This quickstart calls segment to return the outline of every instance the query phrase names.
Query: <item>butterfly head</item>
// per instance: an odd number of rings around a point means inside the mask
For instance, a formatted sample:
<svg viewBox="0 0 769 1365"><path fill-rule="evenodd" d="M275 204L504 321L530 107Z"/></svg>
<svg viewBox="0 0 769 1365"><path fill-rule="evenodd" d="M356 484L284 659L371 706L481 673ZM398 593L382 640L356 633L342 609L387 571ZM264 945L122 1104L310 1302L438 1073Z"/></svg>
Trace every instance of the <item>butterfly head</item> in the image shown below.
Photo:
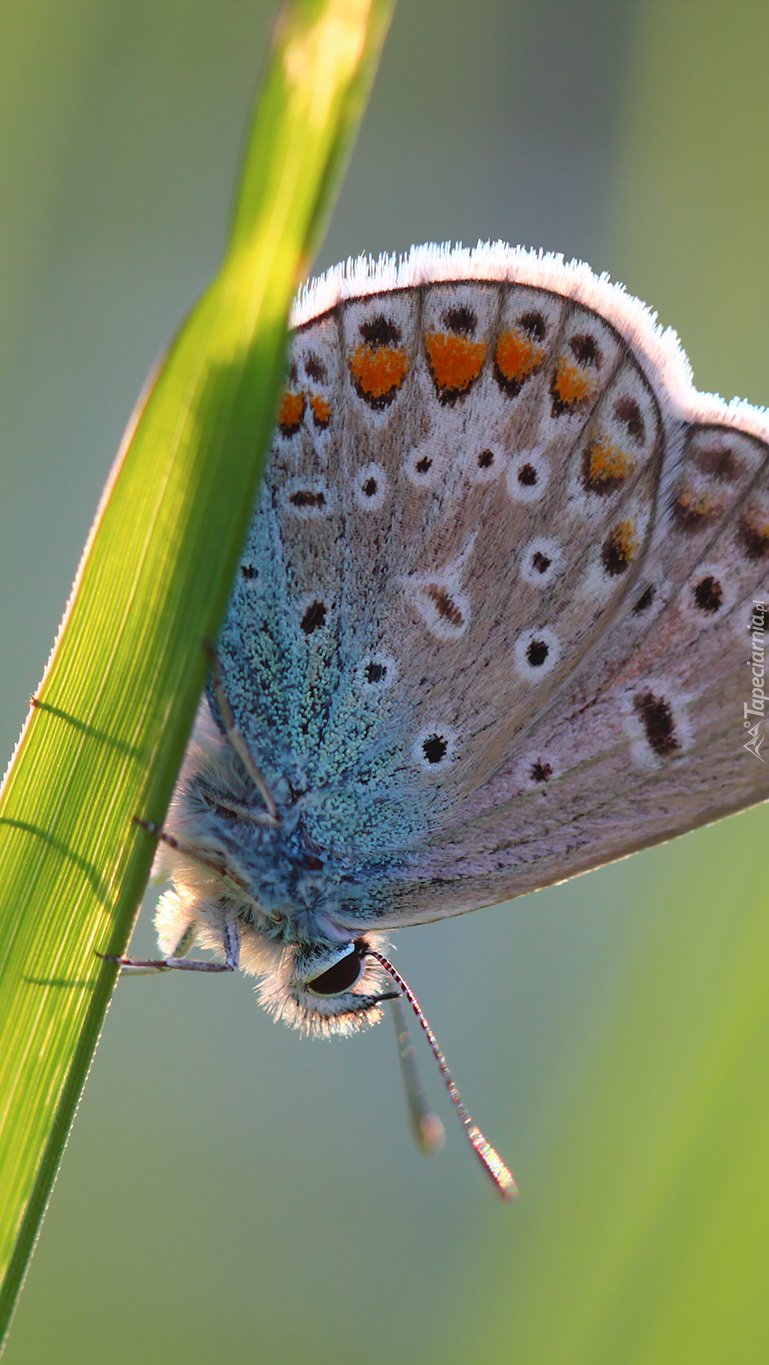
<svg viewBox="0 0 769 1365"><path fill-rule="evenodd" d="M377 960L370 955L372 948L379 950L384 946L383 934L368 934L338 945L325 944L291 945L284 949L278 966L263 978L259 990L261 1002L275 1017L307 1034L318 1036L352 1033L379 1021L382 1017L381 1002L400 994L388 988L388 979Z"/></svg>

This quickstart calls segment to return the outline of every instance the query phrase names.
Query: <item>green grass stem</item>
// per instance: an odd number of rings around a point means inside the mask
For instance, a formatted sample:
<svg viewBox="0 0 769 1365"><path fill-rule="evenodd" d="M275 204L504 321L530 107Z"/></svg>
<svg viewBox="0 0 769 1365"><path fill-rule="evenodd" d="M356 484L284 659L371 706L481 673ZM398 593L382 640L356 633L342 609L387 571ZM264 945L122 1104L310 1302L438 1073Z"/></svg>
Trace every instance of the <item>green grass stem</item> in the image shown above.
<svg viewBox="0 0 769 1365"><path fill-rule="evenodd" d="M96 517L60 634L2 791L0 818L0 1337L7 1328L118 973L95 954L124 952L150 868L154 841L131 821L137 813L161 824L207 672L202 641L216 637L252 507L282 379L289 303L317 248L360 120L390 18L393 0L296 0L280 13L250 134L229 246L221 271L182 327L138 404Z"/></svg>

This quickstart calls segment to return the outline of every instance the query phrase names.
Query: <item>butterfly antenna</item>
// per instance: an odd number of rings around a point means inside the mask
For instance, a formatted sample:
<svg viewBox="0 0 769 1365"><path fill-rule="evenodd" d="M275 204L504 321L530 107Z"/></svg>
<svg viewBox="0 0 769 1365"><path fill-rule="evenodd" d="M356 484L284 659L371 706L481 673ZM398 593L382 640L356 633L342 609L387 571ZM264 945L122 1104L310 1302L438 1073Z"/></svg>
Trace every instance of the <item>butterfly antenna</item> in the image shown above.
<svg viewBox="0 0 769 1365"><path fill-rule="evenodd" d="M417 1069L415 1052L399 995L390 1001L397 1042L399 1059L411 1127L419 1150L426 1154L430 1154L440 1149L445 1143L445 1131L441 1120L428 1106L422 1087Z"/></svg>
<svg viewBox="0 0 769 1365"><path fill-rule="evenodd" d="M469 1140L480 1161L501 1196L506 1199L513 1199L518 1192L514 1177L499 1155L473 1121L462 1100L434 1034L413 992L396 968L379 952L369 948L367 955L376 959L398 986L411 1006L427 1038L444 1079L451 1098L463 1124Z"/></svg>

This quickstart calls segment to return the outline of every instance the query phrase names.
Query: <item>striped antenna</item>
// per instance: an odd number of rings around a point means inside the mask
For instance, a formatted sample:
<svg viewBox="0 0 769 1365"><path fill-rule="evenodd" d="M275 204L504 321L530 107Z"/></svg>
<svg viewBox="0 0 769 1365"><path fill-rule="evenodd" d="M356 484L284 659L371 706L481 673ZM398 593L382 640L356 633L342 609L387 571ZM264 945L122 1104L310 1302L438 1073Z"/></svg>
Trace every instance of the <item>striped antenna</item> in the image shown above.
<svg viewBox="0 0 769 1365"><path fill-rule="evenodd" d="M410 1004L427 1038L445 1081L448 1091L463 1124L469 1140L484 1168L502 1197L509 1200L515 1197L518 1192L514 1177L497 1152L488 1142L473 1120L462 1101L457 1087L451 1076L445 1059L427 1019L422 1010L416 997L405 980L393 965L381 953L369 948L366 955L374 957L398 986Z"/></svg>

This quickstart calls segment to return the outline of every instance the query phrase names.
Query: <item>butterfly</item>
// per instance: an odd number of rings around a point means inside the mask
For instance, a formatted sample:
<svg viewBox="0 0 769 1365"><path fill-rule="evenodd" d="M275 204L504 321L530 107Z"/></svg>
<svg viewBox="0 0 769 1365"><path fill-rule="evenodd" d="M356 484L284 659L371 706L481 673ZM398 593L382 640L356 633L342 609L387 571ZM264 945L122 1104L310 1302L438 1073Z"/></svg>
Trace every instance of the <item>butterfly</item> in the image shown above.
<svg viewBox="0 0 769 1365"><path fill-rule="evenodd" d="M311 1034L346 1033L380 1019L383 1000L411 991L384 954L389 932L499 902L564 879L767 798L769 769L760 751L765 715L763 656L769 589L769 417L760 409L696 393L681 345L640 302L584 265L496 243L469 250L427 245L400 261L359 259L312 282L295 303L288 373L265 475L195 727L163 831L154 871L173 881L156 915L164 966L242 968L260 978L260 999L275 1016ZM512 1177L454 1095L472 1142L503 1194L513 1191ZM222 965L186 959L193 942L218 952ZM451 1086L434 1035L418 1013Z"/></svg>

